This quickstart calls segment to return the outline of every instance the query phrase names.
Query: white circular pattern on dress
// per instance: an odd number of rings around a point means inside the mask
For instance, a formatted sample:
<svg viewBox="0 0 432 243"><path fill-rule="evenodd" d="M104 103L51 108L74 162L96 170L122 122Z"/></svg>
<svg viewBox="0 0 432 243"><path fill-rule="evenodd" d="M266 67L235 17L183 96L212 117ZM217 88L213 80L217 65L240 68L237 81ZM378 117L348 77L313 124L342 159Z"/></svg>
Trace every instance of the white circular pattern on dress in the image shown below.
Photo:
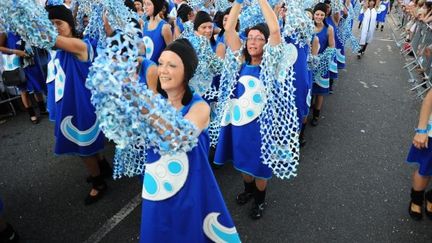
<svg viewBox="0 0 432 243"><path fill-rule="evenodd" d="M249 75L245 75L240 77L238 81L239 83L243 84L245 90L243 94L238 98L229 99L228 108L224 113L221 125L224 126L231 124L235 126L242 126L247 124L251 122L255 119L261 114L265 104L266 97L264 84L257 78L253 76Z"/></svg>
<svg viewBox="0 0 432 243"><path fill-rule="evenodd" d="M147 59L151 59L152 56L154 51L154 44L151 38L147 36L145 36L144 35L143 40L145 47L146 53L146 57Z"/></svg>
<svg viewBox="0 0 432 243"><path fill-rule="evenodd" d="M379 7L377 12L378 14L386 10L386 5L385 4L381 4Z"/></svg>
<svg viewBox="0 0 432 243"><path fill-rule="evenodd" d="M172 155L163 155L158 161L146 165L143 185L142 196L144 199L152 201L159 201L167 199L175 195L184 185L188 177L189 165L189 161L185 152Z"/></svg>
<svg viewBox="0 0 432 243"><path fill-rule="evenodd" d="M289 65L287 66L293 66L296 61L298 57L298 51L295 45L291 43L287 44L287 46L288 52L292 55L289 55L287 60L286 61Z"/></svg>

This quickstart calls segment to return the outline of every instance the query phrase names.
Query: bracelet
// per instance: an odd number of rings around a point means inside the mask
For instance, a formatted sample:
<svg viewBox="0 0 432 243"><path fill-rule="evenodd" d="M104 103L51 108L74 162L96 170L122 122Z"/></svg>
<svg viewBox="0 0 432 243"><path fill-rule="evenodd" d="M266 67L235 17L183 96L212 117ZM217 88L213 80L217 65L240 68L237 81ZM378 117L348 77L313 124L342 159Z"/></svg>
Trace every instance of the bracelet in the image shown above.
<svg viewBox="0 0 432 243"><path fill-rule="evenodd" d="M245 1L243 0L235 0L236 3L241 4Z"/></svg>
<svg viewBox="0 0 432 243"><path fill-rule="evenodd" d="M415 128L415 132L419 134L427 134L428 132L428 130L426 129Z"/></svg>

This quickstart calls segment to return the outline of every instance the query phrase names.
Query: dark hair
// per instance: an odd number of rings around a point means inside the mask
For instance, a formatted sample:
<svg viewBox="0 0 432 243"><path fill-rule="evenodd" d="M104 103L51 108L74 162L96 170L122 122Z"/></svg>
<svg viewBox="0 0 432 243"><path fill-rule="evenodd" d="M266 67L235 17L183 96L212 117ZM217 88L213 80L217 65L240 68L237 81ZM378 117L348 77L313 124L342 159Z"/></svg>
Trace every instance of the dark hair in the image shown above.
<svg viewBox="0 0 432 243"><path fill-rule="evenodd" d="M266 44L269 38L270 34L270 32L268 27L266 23L261 23L259 24L247 29L246 32L246 37L247 37L250 31L253 30L257 30L264 35L265 40ZM243 49L243 54L247 63L250 63L252 59L252 58L248 52L247 47L247 39L246 42L246 48Z"/></svg>
<svg viewBox="0 0 432 243"><path fill-rule="evenodd" d="M226 15L230 15L229 14L231 10L231 7L230 7L226 9L223 13L219 21L220 21L219 25L220 25L221 30L218 35L219 36L223 36L225 31L224 27L223 26L223 20ZM238 20L235 28L238 33L240 27L239 20Z"/></svg>
<svg viewBox="0 0 432 243"><path fill-rule="evenodd" d="M148 16L147 19L148 20L151 18L149 17L154 17L158 15L161 10L162 10L164 2L166 1L164 0L151 0L152 4L153 2L154 9L153 14L152 16Z"/></svg>
<svg viewBox="0 0 432 243"><path fill-rule="evenodd" d="M326 3L320 3L316 4L313 10L313 14L314 14L318 11L321 11L326 15L327 6ZM324 26L328 27L328 25L325 19L323 19L323 22ZM314 24L316 27L316 23L314 19Z"/></svg>
<svg viewBox="0 0 432 243"><path fill-rule="evenodd" d="M182 4L178 10L177 13L178 17L180 18L182 22L187 22L188 20L188 16L192 11L193 13L193 9L190 6L186 4Z"/></svg>
<svg viewBox="0 0 432 243"><path fill-rule="evenodd" d="M126 0L124 2L125 6L129 8L131 11L136 12L137 12L137 11L134 5L134 1Z"/></svg>
<svg viewBox="0 0 432 243"><path fill-rule="evenodd" d="M163 19L168 22L169 22L168 17L168 13L169 5L167 1L164 1L163 6L161 12L163 9L164 8L165 8L165 12L163 14Z"/></svg>

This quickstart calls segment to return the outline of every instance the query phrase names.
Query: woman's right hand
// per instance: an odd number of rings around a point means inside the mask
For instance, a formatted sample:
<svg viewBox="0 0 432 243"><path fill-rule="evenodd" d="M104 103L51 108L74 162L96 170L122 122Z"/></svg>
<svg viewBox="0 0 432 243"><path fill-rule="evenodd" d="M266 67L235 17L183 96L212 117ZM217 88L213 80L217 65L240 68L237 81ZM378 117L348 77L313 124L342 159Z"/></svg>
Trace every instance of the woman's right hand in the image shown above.
<svg viewBox="0 0 432 243"><path fill-rule="evenodd" d="M422 134L416 133L413 139L413 145L418 149L428 148L428 134Z"/></svg>
<svg viewBox="0 0 432 243"><path fill-rule="evenodd" d="M28 55L25 51L19 50L15 50L14 49L13 54L19 55L18 56L23 58L28 56Z"/></svg>

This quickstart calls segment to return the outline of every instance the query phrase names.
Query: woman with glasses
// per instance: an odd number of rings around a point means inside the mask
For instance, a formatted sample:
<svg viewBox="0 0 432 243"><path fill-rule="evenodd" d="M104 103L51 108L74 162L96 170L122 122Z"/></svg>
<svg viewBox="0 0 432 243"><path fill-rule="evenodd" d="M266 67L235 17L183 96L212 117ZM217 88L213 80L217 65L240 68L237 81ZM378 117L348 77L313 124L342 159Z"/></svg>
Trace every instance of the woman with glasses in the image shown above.
<svg viewBox="0 0 432 243"><path fill-rule="evenodd" d="M262 81L259 79L261 70L261 62L263 58L264 50L265 45L275 46L281 43L281 39L280 30L277 17L266 0L258 0L259 4L267 24L259 24L250 28L246 32L247 39L245 47L241 53L242 62L237 81L233 94L228 102L235 103L243 101L244 104L234 105L231 120L228 115L223 117L221 127L218 143L215 156L215 163L221 165L228 161L232 161L236 169L241 172L245 190L237 195L236 200L239 205L244 205L254 197L255 202L249 215L254 219L258 219L262 217L265 206L265 200L267 184L267 180L271 178L272 174L272 170L266 165L262 163L260 150L261 146L261 141L260 126L258 121L259 117L263 110L265 95L265 87ZM240 13L241 5L242 1L236 0L233 5L228 17L225 27L225 41L227 48L235 52L241 50L242 43L236 30L237 21ZM245 112L242 112L241 107L246 107Z"/></svg>

